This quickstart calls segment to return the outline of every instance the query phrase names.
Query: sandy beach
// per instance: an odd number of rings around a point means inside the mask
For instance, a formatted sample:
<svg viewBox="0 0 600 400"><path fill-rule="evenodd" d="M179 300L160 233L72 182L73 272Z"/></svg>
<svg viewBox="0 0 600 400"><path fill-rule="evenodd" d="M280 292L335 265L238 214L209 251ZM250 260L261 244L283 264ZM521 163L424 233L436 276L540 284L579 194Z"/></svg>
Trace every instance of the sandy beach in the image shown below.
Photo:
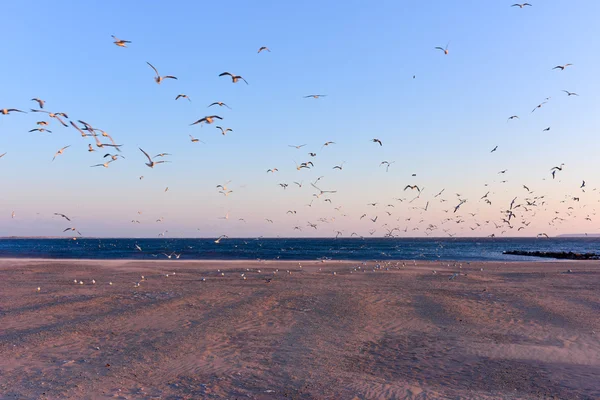
<svg viewBox="0 0 600 400"><path fill-rule="evenodd" d="M378 399L600 399L600 262L461 263L420 262L392 263L374 271L375 263L339 262L187 262L173 259L161 262L0 260L0 399Z"/></svg>

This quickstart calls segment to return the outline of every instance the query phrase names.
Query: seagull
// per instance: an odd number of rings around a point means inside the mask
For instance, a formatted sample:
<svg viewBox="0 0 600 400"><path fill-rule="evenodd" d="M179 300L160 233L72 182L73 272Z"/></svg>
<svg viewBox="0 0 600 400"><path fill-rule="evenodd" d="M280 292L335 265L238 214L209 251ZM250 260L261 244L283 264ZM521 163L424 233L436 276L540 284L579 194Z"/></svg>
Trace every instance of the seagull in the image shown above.
<svg viewBox="0 0 600 400"><path fill-rule="evenodd" d="M564 92L569 96L580 96L576 93L567 91L568 90L561 90Z"/></svg>
<svg viewBox="0 0 600 400"><path fill-rule="evenodd" d="M156 155L153 158L163 157L172 155L173 154L165 153L160 153Z"/></svg>
<svg viewBox="0 0 600 400"><path fill-rule="evenodd" d="M247 85L248 83L243 77L238 75L234 75L228 72L224 72L220 74L219 73L219 77L224 76L230 76L232 80L232 83L237 83L240 79L244 81Z"/></svg>
<svg viewBox="0 0 600 400"><path fill-rule="evenodd" d="M389 167L394 163L396 162L394 161L390 162L386 161L382 161L379 166L384 165L386 165L386 172L390 171L389 170Z"/></svg>
<svg viewBox="0 0 600 400"><path fill-rule="evenodd" d="M116 36L112 35L110 36L116 41L112 42L117 46L126 48L127 47L126 45L127 43L131 43L131 41L123 40L118 39Z"/></svg>
<svg viewBox="0 0 600 400"><path fill-rule="evenodd" d="M373 141L371 142L378 143L381 147L382 145L382 144L381 140L375 138L370 140Z"/></svg>
<svg viewBox="0 0 600 400"><path fill-rule="evenodd" d="M448 51L448 47L450 42L448 42L447 46L444 48L440 47L436 47L434 48L442 51L443 51L446 56L449 52Z"/></svg>
<svg viewBox="0 0 600 400"><path fill-rule="evenodd" d="M505 174L507 171L507 169L501 171L499 171L498 174Z"/></svg>
<svg viewBox="0 0 600 400"><path fill-rule="evenodd" d="M543 105L547 103L547 101L545 101L541 103L535 107L532 111L532 113L543 106Z"/></svg>
<svg viewBox="0 0 600 400"><path fill-rule="evenodd" d="M325 97L328 95L320 94L315 94L311 95L303 96L303 98L312 98L317 99L321 97Z"/></svg>
<svg viewBox="0 0 600 400"><path fill-rule="evenodd" d="M271 168L273 169L268 169L267 172L268 174L269 172L274 173L278 171L278 169L276 168Z"/></svg>
<svg viewBox="0 0 600 400"><path fill-rule="evenodd" d="M495 152L497 150L498 146L496 146L489 152L491 153Z"/></svg>
<svg viewBox="0 0 600 400"><path fill-rule="evenodd" d="M552 128L548 127L544 129L543 128L543 132L547 131L551 131L549 130Z"/></svg>
<svg viewBox="0 0 600 400"><path fill-rule="evenodd" d="M69 145L67 146L66 146L57 151L54 156L52 160L53 162L54 160L58 155L61 155L65 152L63 151L71 146Z"/></svg>
<svg viewBox="0 0 600 400"><path fill-rule="evenodd" d="M218 126L216 126L217 129L221 129L220 130L222 134L222 135L226 135L227 132L232 132L234 131L230 128L223 129L222 127Z"/></svg>
<svg viewBox="0 0 600 400"><path fill-rule="evenodd" d="M161 163L166 163L170 161L153 161L153 160L143 149L139 148L140 151L148 158L149 162L147 163L145 163L148 167L153 168L154 168L154 166Z"/></svg>
<svg viewBox="0 0 600 400"><path fill-rule="evenodd" d="M586 184L585 180L584 179L580 187L581 189L584 188Z"/></svg>
<svg viewBox="0 0 600 400"><path fill-rule="evenodd" d="M218 101L219 102L214 102L210 104L207 108L212 106L217 105L221 107L225 106L226 107L230 109L232 108L230 107L226 104L222 102Z"/></svg>
<svg viewBox="0 0 600 400"><path fill-rule="evenodd" d="M405 192L407 189L416 190L420 193L421 192L420 188L416 185L407 185L404 189Z"/></svg>
<svg viewBox="0 0 600 400"><path fill-rule="evenodd" d="M120 157L124 159L125 157L122 156L117 154L113 155L113 154L108 153L104 155L103 158L110 157L111 157L112 160L115 161Z"/></svg>
<svg viewBox="0 0 600 400"><path fill-rule="evenodd" d="M111 160L105 163L101 164L92 165L91 167L99 167L101 166L105 168L108 168L109 164L115 161L114 159Z"/></svg>
<svg viewBox="0 0 600 400"><path fill-rule="evenodd" d="M566 67L574 65L572 64L568 63L564 65L559 65L551 69L554 69L552 70L557 69L561 69L559 70L564 71Z"/></svg>
<svg viewBox="0 0 600 400"><path fill-rule="evenodd" d="M523 8L526 6L532 6L531 4L527 3L523 3L521 4L514 4L510 7L516 7L516 6L522 9Z"/></svg>
<svg viewBox="0 0 600 400"><path fill-rule="evenodd" d="M288 147L290 147L294 148L299 149L307 145L305 144L301 144L303 145L288 145Z"/></svg>
<svg viewBox="0 0 600 400"><path fill-rule="evenodd" d="M263 47L260 47L257 53L262 53L260 52L267 50L265 51L271 52L269 48L265 46L261 46Z"/></svg>
<svg viewBox="0 0 600 400"><path fill-rule="evenodd" d="M41 99L37 98L32 98L31 101L36 101L38 104L40 109L43 109L44 107L45 101Z"/></svg>
<svg viewBox="0 0 600 400"><path fill-rule="evenodd" d="M155 71L156 75L156 77L154 78L157 84L160 84L163 80L168 78L177 80L178 79L174 76L166 75L168 76L160 76L157 70L153 65L148 62L146 63Z"/></svg>
<svg viewBox="0 0 600 400"><path fill-rule="evenodd" d="M219 116L215 115L211 115L213 116L207 116L198 120L190 125L203 124L201 123L211 124L213 123L215 119L217 119L222 120L223 118Z"/></svg>
<svg viewBox="0 0 600 400"><path fill-rule="evenodd" d="M192 143L199 142L204 143L204 142L196 138L195 139L192 135L188 135L190 136L190 139Z"/></svg>
<svg viewBox="0 0 600 400"><path fill-rule="evenodd" d="M190 103L191 101L191 100L188 95L184 94L178 94L175 99L176 100L181 99L179 98L184 98L188 100Z"/></svg>
<svg viewBox="0 0 600 400"><path fill-rule="evenodd" d="M514 116L510 116L507 120L507 122L510 120L514 119L518 119L520 118L516 115L512 115Z"/></svg>
<svg viewBox="0 0 600 400"><path fill-rule="evenodd" d="M71 219L65 215L60 213L54 213L54 215L56 215L66 219L67 221L71 221Z"/></svg>
<svg viewBox="0 0 600 400"><path fill-rule="evenodd" d="M142 248L137 244L135 244L135 248L139 251L142 251Z"/></svg>
<svg viewBox="0 0 600 400"><path fill-rule="evenodd" d="M343 162L339 165L337 165L333 167L333 169L337 169L342 170L343 168L343 166L345 162Z"/></svg>
<svg viewBox="0 0 600 400"><path fill-rule="evenodd" d="M329 141L325 143L324 143L322 147L322 148L328 146L332 144L335 144L335 142Z"/></svg>
<svg viewBox="0 0 600 400"><path fill-rule="evenodd" d="M30 134L32 132L45 132L52 133L52 131L44 128L37 128L29 130Z"/></svg>
<svg viewBox="0 0 600 400"><path fill-rule="evenodd" d="M0 114L4 115L8 115L11 112L16 112L25 113L24 111L16 109L8 109L4 108L6 109L0 109Z"/></svg>
<svg viewBox="0 0 600 400"><path fill-rule="evenodd" d="M83 235L74 227L70 227L72 228L67 228L62 231L65 232L70 231L74 231L76 232L81 236Z"/></svg>
<svg viewBox="0 0 600 400"><path fill-rule="evenodd" d="M458 212L457 211L461 206L463 204L467 201L465 200L461 200L461 201L454 209L454 213Z"/></svg>

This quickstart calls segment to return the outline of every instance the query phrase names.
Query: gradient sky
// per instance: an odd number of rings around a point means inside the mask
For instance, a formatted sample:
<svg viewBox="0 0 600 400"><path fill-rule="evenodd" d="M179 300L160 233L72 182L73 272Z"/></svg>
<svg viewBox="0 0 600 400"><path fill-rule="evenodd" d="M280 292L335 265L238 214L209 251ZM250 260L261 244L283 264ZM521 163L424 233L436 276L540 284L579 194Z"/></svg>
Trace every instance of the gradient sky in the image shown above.
<svg viewBox="0 0 600 400"><path fill-rule="evenodd" d="M3 38L1 72L0 108L33 109L32 96L47 100L46 110L67 113L72 120L81 119L110 133L122 147L124 158L106 168L89 168L101 162L104 151L87 152L89 140L51 120L52 134L27 133L44 114L0 114L0 166L3 184L0 194L0 235L70 235L61 231L73 225L86 236L116 236L153 237L168 229L168 236L334 236L335 232L384 235L383 224L408 230L400 236L421 236L429 223L439 226L433 235L483 236L492 233L514 236L600 231L594 217L600 195L595 189L600 165L598 62L600 58L600 2L544 0L521 10L509 2L456 1L423 2L367 1L328 2L314 1L144 2L90 2L58 1L51 3L12 2L3 5L0 29ZM546 204L526 213L519 211L513 229L495 229L491 221L500 222L511 200L544 195ZM172 163L148 169L138 146L153 154L169 152ZM223 117L222 126L235 130L223 137L213 125L188 125L213 112ZM339 191L328 202L311 197L315 191L308 183L324 175L318 186ZM163 74L178 76L157 86L147 60ZM425 188L420 199L408 204L414 195L402 189L409 183ZM217 77L224 70L244 76L250 85ZM223 197L214 186L230 181L231 196ZM126 48L115 47L110 34L133 42ZM314 169L297 171L293 162L314 161ZM565 162L565 169L552 181L549 168ZM214 101L224 101L232 110L206 106ZM67 144L72 146L51 163L53 153ZM388 173L379 165L382 160L395 161ZM450 42L448 56L433 48ZM451 213L458 200L468 199L457 214ZM556 64L575 64L564 71L551 70ZM460 214L466 222L440 222ZM71 216L71 223L53 215L56 211ZM179 92L189 95L192 101L174 100ZM313 93L328 95L318 100L302 98ZM532 114L531 110L549 96L550 101ZM207 143L190 143L190 133ZM260 46L268 46L272 52L256 54ZM479 199L488 191L491 207ZM383 148L369 141L372 137L383 140ZM379 221L358 220L363 213ZM318 231L307 227L308 220L319 225ZM549 226L555 215L566 220ZM325 141L336 141L336 145L320 148ZM307 143L300 151L287 146ZM524 219L532 224L517 232ZM279 168L277 174L266 174L267 168ZM345 161L342 172L331 168ZM430 201L428 212L410 207L423 207ZM561 90L579 93L569 98ZM536 192L528 196L523 184ZM586 179L586 193L578 188ZM515 113L521 119L506 122ZM311 160L309 150L319 154ZM301 189L291 182L304 182ZM286 191L277 184L290 184Z"/></svg>

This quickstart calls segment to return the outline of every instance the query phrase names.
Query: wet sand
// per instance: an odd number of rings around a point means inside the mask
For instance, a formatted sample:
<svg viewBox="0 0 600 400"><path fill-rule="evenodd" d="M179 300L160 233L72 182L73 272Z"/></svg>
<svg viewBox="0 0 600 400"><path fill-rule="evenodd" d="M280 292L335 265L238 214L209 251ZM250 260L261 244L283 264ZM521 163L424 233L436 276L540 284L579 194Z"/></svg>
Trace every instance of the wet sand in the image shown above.
<svg viewBox="0 0 600 400"><path fill-rule="evenodd" d="M357 262L299 262L187 262L172 259L160 262L0 260L0 399L394 399L595 399L600 398L600 262L462 263L462 268L437 262L405 263L373 271L374 263L369 263L365 271L350 272ZM448 280L456 272L461 272L454 280ZM133 285L145 276L139 287Z"/></svg>

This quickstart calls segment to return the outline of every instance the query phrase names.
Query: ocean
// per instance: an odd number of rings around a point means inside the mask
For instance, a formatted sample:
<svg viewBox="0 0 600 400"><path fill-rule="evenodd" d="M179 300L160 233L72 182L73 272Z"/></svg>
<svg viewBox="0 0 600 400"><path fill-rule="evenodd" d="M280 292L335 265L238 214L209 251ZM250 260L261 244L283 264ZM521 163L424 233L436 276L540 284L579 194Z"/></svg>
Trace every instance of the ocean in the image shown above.
<svg viewBox="0 0 600 400"><path fill-rule="evenodd" d="M273 238L223 239L218 245L214 239L136 239L86 238L74 240L70 239L0 239L0 258L100 259L123 259L138 260L167 259L167 255L176 254L183 260L251 260L255 259L274 260L314 260L326 258L336 260L437 260L492 261L549 260L540 258L505 255L503 251L515 250L530 251L572 251L577 253L600 252L600 238L552 238L548 239L522 238L359 238L353 239ZM136 249L137 244L142 250Z"/></svg>

